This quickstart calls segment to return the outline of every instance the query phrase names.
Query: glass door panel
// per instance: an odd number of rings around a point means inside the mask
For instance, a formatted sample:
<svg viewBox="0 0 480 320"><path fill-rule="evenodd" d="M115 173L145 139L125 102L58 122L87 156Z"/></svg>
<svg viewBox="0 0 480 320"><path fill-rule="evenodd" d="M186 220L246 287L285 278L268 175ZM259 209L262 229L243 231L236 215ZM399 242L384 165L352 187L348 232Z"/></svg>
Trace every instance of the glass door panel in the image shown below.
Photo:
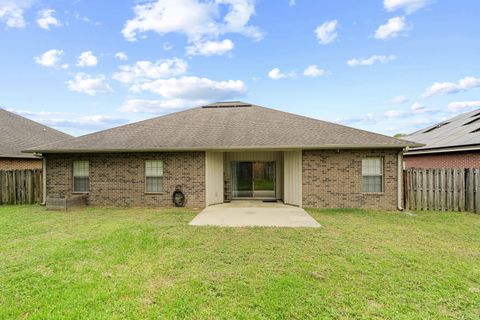
<svg viewBox="0 0 480 320"><path fill-rule="evenodd" d="M275 162L253 162L253 197L258 198L275 198Z"/></svg>
<svg viewBox="0 0 480 320"><path fill-rule="evenodd" d="M232 185L233 197L237 198L241 197L252 198L253 196L253 171L252 173L253 163L251 162L232 162Z"/></svg>
<svg viewBox="0 0 480 320"><path fill-rule="evenodd" d="M265 198L263 199L275 198L275 192L276 188L275 183L275 162L232 162L232 192L233 198Z"/></svg>

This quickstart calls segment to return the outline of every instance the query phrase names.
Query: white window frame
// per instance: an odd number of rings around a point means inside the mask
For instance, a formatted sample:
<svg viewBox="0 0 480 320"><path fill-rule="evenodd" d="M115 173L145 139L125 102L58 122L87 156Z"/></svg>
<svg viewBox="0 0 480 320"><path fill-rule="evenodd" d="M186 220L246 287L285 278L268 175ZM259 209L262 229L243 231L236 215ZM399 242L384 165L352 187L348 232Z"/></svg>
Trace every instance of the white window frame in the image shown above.
<svg viewBox="0 0 480 320"><path fill-rule="evenodd" d="M73 193L89 193L90 191L90 182L89 165L89 161L87 160L74 160L72 166L73 185L72 188L73 189ZM78 178L88 178L87 189L88 190L76 190L75 187L75 179ZM84 169L82 173L80 173L76 172L76 165L80 165L78 164L82 164L82 165L86 164L86 172Z"/></svg>
<svg viewBox="0 0 480 320"><path fill-rule="evenodd" d="M164 176L163 171L164 165L162 160L145 160L145 193L154 194L164 193L164 185L163 178ZM159 190L154 190L152 191L148 189L149 184L148 183L148 178L161 178L161 181ZM153 166L151 165L155 164L158 166Z"/></svg>
<svg viewBox="0 0 480 320"><path fill-rule="evenodd" d="M361 167L362 173L362 183L361 187L363 193L384 193L384 158L382 157L368 157L362 159L362 169ZM371 191L365 190L364 185L364 178L367 177L380 177L380 191ZM370 162L373 160L378 160L380 163L380 169L374 167L374 168L369 167L370 163L366 163L367 161ZM371 171L378 171L378 173L375 173Z"/></svg>

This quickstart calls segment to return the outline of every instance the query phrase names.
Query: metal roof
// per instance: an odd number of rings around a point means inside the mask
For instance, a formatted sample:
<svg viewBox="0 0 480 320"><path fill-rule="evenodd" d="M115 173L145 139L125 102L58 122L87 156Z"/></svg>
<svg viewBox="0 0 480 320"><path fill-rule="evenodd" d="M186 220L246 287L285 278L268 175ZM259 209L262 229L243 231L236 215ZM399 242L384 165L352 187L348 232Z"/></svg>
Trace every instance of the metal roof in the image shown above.
<svg viewBox="0 0 480 320"><path fill-rule="evenodd" d="M406 154L433 152L444 152L449 150L470 149L476 147L480 149L480 109L472 111L462 114L450 119L419 130L409 135L402 137L408 140L424 144L426 146L412 148Z"/></svg>
<svg viewBox="0 0 480 320"><path fill-rule="evenodd" d="M378 134L306 117L242 102L212 104L206 107L199 107L126 125L48 145L30 149L29 152L50 153L95 152L171 151L204 150L258 149L333 148L400 148L417 145L410 142Z"/></svg>
<svg viewBox="0 0 480 320"><path fill-rule="evenodd" d="M0 157L7 158L35 158L35 156L31 154L27 154L20 152L23 150L41 145L71 138L72 136L46 126L13 113L0 108Z"/></svg>

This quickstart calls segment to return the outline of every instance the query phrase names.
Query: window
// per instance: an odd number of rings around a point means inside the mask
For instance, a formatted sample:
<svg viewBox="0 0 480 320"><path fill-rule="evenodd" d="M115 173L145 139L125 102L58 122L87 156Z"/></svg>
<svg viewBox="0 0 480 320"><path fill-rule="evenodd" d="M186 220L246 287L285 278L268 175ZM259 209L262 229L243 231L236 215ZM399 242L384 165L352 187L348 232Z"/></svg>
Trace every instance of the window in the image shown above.
<svg viewBox="0 0 480 320"><path fill-rule="evenodd" d="M147 160L145 163L146 188L146 192L153 193L163 192L163 162L160 160Z"/></svg>
<svg viewBox="0 0 480 320"><path fill-rule="evenodd" d="M363 192L383 192L383 158L366 158L362 160Z"/></svg>
<svg viewBox="0 0 480 320"><path fill-rule="evenodd" d="M73 189L74 192L88 192L89 190L89 162L87 161L74 161L73 164L73 178L74 182Z"/></svg>

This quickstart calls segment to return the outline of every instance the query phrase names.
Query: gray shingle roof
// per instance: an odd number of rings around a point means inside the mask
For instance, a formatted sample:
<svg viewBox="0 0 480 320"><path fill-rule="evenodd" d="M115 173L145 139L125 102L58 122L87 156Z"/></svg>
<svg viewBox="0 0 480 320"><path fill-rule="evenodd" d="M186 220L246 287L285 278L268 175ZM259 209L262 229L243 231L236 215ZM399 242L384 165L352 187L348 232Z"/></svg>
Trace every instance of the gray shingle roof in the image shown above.
<svg viewBox="0 0 480 320"><path fill-rule="evenodd" d="M122 126L33 149L33 151L48 153L60 152L143 151L170 150L213 150L261 148L269 149L278 148L309 148L376 147L393 147L401 148L412 143L381 135L340 125L241 102L217 103Z"/></svg>
<svg viewBox="0 0 480 320"><path fill-rule="evenodd" d="M433 149L438 149L439 152L448 148L454 148L478 145L480 148L480 109L476 110L459 115L451 119L438 123L415 132L403 138L420 143L425 144L425 146L421 147L412 148L411 152L425 151Z"/></svg>
<svg viewBox="0 0 480 320"><path fill-rule="evenodd" d="M71 136L46 126L0 108L0 157L25 158L36 158L33 154L22 153L21 151L30 148L70 138L73 138Z"/></svg>

